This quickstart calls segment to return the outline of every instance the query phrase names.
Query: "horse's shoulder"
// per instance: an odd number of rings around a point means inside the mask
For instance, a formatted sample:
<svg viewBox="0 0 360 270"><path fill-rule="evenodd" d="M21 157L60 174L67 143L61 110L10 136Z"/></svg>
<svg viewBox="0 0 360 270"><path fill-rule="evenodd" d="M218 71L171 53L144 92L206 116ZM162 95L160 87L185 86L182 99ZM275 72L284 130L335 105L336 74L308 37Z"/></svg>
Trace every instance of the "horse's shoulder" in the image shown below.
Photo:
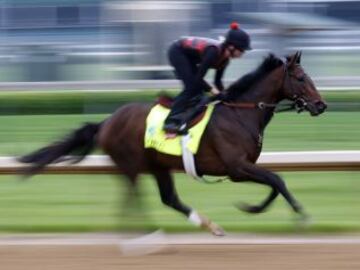
<svg viewBox="0 0 360 270"><path fill-rule="evenodd" d="M221 137L224 137L224 140L231 140L229 141L237 140L239 143L246 142L249 144L256 143L254 139L260 133L259 126L255 119L252 119L252 113L249 111L240 111L236 109L231 108L225 105L220 104L215 107L214 113L209 123L209 133L217 134Z"/></svg>

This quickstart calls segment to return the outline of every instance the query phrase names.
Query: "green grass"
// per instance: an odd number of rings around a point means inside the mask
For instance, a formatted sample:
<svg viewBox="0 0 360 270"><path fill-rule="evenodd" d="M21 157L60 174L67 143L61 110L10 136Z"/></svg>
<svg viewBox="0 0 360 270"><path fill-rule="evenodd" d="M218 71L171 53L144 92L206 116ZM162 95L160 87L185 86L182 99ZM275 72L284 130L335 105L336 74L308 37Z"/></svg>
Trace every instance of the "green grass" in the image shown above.
<svg viewBox="0 0 360 270"><path fill-rule="evenodd" d="M125 218L121 213L125 210L121 206L126 197L124 187L118 183L117 178L113 176L78 176L68 175L52 176L37 176L26 182L21 182L14 176L0 176L0 232L27 232L112 231L122 228L146 226L160 226L169 231L197 231L181 215L161 205L157 190L152 180L148 176L142 179L143 202L146 212L152 221L139 219L135 216ZM177 177L177 184L182 200L225 227L228 231L263 232L295 232L292 213L283 198L279 198L267 213L255 216L241 213L231 205L235 202L240 201L255 203L260 202L270 190L259 185L226 183L214 185L196 183L180 173ZM313 223L305 232L360 232L360 172L310 173L284 173L283 175L290 189L313 217ZM360 112L330 112L318 117L311 117L307 114L285 113L277 114L265 134L264 147L266 151L313 150L330 150L337 149L360 150ZM49 115L27 116L0 116L0 155L17 155L24 154L59 138L86 121L100 121L108 115Z"/></svg>
<svg viewBox="0 0 360 270"><path fill-rule="evenodd" d="M55 90L51 91L4 91L0 92L0 114L4 115L31 114L69 114L94 113L110 113L123 104L136 101L149 102L153 102L159 94L161 90L150 90L130 92L124 91L93 91L89 92L85 91L75 91L68 90L60 91ZM329 106L328 111L360 111L360 91L325 91L321 93L324 99L328 102ZM172 90L167 92L174 96L177 92Z"/></svg>
<svg viewBox="0 0 360 270"><path fill-rule="evenodd" d="M360 112L329 112L317 117L310 117L308 113L299 114L293 113L284 113L276 114L265 133L264 140L264 151L271 151L310 150L349 150L360 149ZM93 115L48 115L26 116L0 116L0 155L14 155L23 154L40 147L67 134L71 130L79 127L83 122L90 121L101 121L109 115Z"/></svg>
<svg viewBox="0 0 360 270"><path fill-rule="evenodd" d="M22 154L43 146L51 141L56 140L64 136L73 129L79 128L82 123L89 121L99 122L105 119L109 115L38 115L36 116L0 116L0 126L2 127L0 130L0 155L13 155Z"/></svg>
<svg viewBox="0 0 360 270"><path fill-rule="evenodd" d="M277 114L269 125L265 132L264 141L265 151L312 150L360 150L360 112L328 112L318 117L311 117L306 113L297 115L296 113L286 113Z"/></svg>
<svg viewBox="0 0 360 270"><path fill-rule="evenodd" d="M19 182L15 176L0 176L0 232L62 232L77 231L81 232L96 231L115 231L119 229L159 226L167 231L198 231L183 216L163 206L160 201L154 182L148 177L142 177L142 200L147 219L140 218L139 211L127 211L132 215L124 216L125 196L126 190L114 176L35 176L28 182ZM258 232L297 232L294 222L294 216L283 198L279 198L267 213L256 215L251 215L243 213L236 209L232 204L241 201L252 203L258 203L266 196L269 190L261 186L252 184L237 184L229 182L215 185L208 185L194 182L182 174L177 174L176 181L179 193L182 200L224 227L227 231ZM360 232L360 199L358 195L360 191L359 173L288 173L283 174L290 189L313 218L313 223L303 232Z"/></svg>
<svg viewBox="0 0 360 270"><path fill-rule="evenodd" d="M153 102L157 97L160 91L138 91L134 92L120 91L94 91L90 92L84 91L79 91L73 92L69 90L61 91L52 90L54 91L33 91L25 92L21 91L9 92L5 91L0 93L0 114L8 114L12 115L23 114L70 114L93 113L110 113L126 103L137 101L148 102Z"/></svg>

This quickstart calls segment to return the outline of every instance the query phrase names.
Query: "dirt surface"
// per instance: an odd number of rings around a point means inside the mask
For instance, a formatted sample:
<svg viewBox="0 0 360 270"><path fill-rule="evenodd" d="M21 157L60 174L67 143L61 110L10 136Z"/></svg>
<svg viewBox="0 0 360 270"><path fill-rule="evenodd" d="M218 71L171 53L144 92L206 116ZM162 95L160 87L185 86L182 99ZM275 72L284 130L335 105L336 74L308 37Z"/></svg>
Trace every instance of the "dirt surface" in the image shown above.
<svg viewBox="0 0 360 270"><path fill-rule="evenodd" d="M172 245L154 254L137 256L123 255L118 245L14 245L0 246L0 270L40 270L44 269L49 270L55 269L68 270L73 269L86 270L99 269L103 270L136 269L247 269L289 269L293 270L302 269L310 270L329 269L343 270L348 269L360 269L360 244L250 244L223 244L219 245Z"/></svg>

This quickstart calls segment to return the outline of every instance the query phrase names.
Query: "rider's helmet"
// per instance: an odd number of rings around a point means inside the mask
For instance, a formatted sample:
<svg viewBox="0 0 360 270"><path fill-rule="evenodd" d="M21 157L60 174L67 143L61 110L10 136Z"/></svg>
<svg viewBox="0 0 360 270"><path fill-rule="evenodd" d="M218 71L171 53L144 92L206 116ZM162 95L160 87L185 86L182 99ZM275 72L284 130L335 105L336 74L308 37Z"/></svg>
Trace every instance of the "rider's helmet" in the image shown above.
<svg viewBox="0 0 360 270"><path fill-rule="evenodd" d="M250 45L250 38L248 34L243 30L239 28L239 24L235 22L234 22L230 24L230 29L227 34L225 40L224 44L227 45L232 45L237 49L245 51L246 50L250 50L252 49Z"/></svg>

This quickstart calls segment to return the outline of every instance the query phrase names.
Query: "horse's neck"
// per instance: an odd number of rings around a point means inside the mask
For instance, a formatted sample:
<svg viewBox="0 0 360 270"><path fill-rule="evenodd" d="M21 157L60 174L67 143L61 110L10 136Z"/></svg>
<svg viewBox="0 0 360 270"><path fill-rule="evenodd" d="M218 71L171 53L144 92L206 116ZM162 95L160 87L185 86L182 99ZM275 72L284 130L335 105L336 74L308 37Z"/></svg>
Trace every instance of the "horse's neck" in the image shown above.
<svg viewBox="0 0 360 270"><path fill-rule="evenodd" d="M277 68L271 72L263 79L251 89L242 95L240 97L239 101L252 102L258 103L259 102L269 103L273 104L277 104L281 99L280 90L283 83L283 78L284 70L282 66Z"/></svg>
<svg viewBox="0 0 360 270"><path fill-rule="evenodd" d="M271 72L261 81L251 89L245 93L240 98L239 102L249 102L256 103L263 102L267 104L277 104L282 100L280 90L283 84L283 80L284 70L282 66ZM258 121L260 124L261 134L263 130L271 120L273 116L274 109L270 108L266 109L253 111L258 119Z"/></svg>

